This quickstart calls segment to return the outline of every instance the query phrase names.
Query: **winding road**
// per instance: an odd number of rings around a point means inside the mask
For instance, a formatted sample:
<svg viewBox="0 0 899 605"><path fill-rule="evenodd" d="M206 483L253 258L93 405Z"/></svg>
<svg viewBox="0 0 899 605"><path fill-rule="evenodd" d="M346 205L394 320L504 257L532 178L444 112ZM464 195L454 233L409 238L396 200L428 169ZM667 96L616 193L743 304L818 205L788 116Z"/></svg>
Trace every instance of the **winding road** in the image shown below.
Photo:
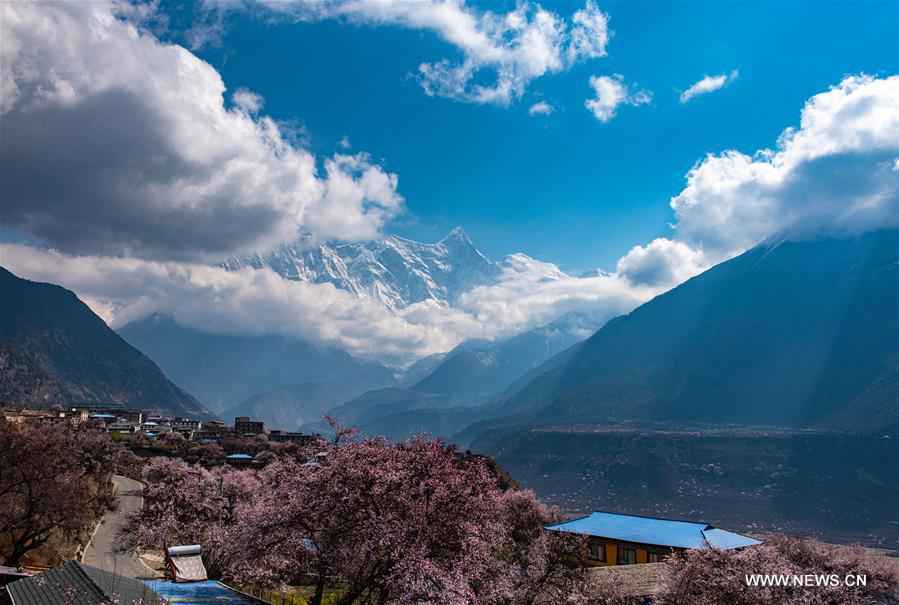
<svg viewBox="0 0 899 605"><path fill-rule="evenodd" d="M150 578L157 577L156 573L141 562L137 556L131 553L120 553L115 550L119 542L117 535L129 513L139 510L142 506L142 494L143 486L140 482L115 474L112 479L118 495L118 507L105 515L85 551L83 563L113 573L132 578Z"/></svg>

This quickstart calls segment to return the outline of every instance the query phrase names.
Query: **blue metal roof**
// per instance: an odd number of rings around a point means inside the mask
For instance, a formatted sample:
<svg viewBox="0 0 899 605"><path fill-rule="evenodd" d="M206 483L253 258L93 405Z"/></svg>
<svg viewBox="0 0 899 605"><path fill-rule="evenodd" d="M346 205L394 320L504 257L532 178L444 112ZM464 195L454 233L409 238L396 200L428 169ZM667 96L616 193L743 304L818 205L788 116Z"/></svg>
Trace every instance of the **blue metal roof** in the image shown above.
<svg viewBox="0 0 899 605"><path fill-rule="evenodd" d="M237 453L226 456L227 459L234 459L249 460L253 458L251 455L243 453Z"/></svg>
<svg viewBox="0 0 899 605"><path fill-rule="evenodd" d="M182 604L199 605L261 605L262 601L236 591L217 581L208 581L181 583L158 580L149 580L145 582L155 593L159 595L170 605Z"/></svg>
<svg viewBox="0 0 899 605"><path fill-rule="evenodd" d="M760 544L760 541L735 533L715 528L710 528L703 531L704 536L711 547L723 550L739 548Z"/></svg>
<svg viewBox="0 0 899 605"><path fill-rule="evenodd" d="M757 540L722 530L716 529L706 523L682 521L604 512L595 512L588 516L558 524L547 526L547 530L586 535L636 543L676 548L703 549L710 546L723 549L738 548L760 543Z"/></svg>

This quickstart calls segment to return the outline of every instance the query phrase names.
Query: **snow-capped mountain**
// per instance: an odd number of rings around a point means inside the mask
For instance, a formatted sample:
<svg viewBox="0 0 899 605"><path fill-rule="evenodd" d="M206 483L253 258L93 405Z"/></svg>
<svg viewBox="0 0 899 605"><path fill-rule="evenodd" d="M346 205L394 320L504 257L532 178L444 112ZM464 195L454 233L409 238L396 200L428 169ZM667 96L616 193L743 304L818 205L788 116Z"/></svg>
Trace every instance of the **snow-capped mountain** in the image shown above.
<svg viewBox="0 0 899 605"><path fill-rule="evenodd" d="M329 243L312 246L302 240L282 246L269 254L230 259L222 264L226 269L235 270L245 267L261 268L268 267L287 279L317 283L328 283L361 297L376 299L393 311L421 301L430 300L450 306L464 292L476 286L495 283L502 270L500 265L484 256L474 245L462 229L457 227L441 240L432 244L416 242L395 236L388 236L380 240L354 243Z"/></svg>

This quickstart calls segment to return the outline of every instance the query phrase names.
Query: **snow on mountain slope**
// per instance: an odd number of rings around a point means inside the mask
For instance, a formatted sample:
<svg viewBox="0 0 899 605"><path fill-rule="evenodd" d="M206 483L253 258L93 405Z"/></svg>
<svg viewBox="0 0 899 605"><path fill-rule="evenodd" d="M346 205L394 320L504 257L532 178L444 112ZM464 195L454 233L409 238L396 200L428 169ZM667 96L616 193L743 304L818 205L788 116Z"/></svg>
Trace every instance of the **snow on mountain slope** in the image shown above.
<svg viewBox="0 0 899 605"><path fill-rule="evenodd" d="M391 310L397 310L421 301L432 300L445 305L452 305L462 293L477 286L496 283L502 271L501 265L485 257L474 245L462 229L457 227L437 243L427 244L392 236L376 241L340 244L330 243L312 246L302 240L282 246L269 254L230 259L222 264L226 269L235 270L245 267L268 267L287 279L319 283L331 283L336 287L353 293L360 297L378 300Z"/></svg>

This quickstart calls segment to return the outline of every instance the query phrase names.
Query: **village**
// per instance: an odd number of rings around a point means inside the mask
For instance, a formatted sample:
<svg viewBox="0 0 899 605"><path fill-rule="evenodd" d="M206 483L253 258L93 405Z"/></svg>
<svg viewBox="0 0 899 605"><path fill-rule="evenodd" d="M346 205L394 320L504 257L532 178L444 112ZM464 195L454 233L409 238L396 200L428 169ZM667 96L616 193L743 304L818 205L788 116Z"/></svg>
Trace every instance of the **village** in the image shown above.
<svg viewBox="0 0 899 605"><path fill-rule="evenodd" d="M74 427L85 426L107 433L115 441L143 440L152 441L165 441L167 435L175 435L187 441L202 444L220 444L229 438L260 438L276 443L307 443L316 436L308 434L274 429L266 430L264 422L241 416L235 417L231 426L220 420L204 420L164 415L155 410L138 409L119 406L85 405L67 406L57 405L47 409L0 407L0 417L10 424L35 423L59 423Z"/></svg>
<svg viewBox="0 0 899 605"><path fill-rule="evenodd" d="M112 446L116 452L130 451L130 463L122 465L119 455L70 452L76 457L95 456L102 466L80 481L110 486L112 500L98 507L85 543L75 551L43 567L26 557L12 565L0 566L0 605L68 605L67 595L78 594L77 605L150 604L316 605L370 602L352 593L354 580L345 563L316 577L317 560L327 552L328 561L354 540L367 539L343 526L339 519L362 515L359 522L374 523L386 541L396 540L410 548L432 538L436 561L447 557L463 565L459 552L441 553L446 544L476 538L483 530L462 520L504 511L507 499L525 498L511 509L530 525L532 548L540 542L542 571L532 578L529 570L517 580L523 585L548 583L546 602L570 591L583 591L586 604L634 604L675 602L660 599L677 588L678 574L691 573L691 565L734 565L736 561L776 557L799 547L806 557L847 559L855 572L894 573L869 564L863 554L803 544L780 536L747 536L697 520L671 519L604 511L564 519L510 484L480 458L462 454L437 442L419 439L397 444L380 439L358 439L350 430L338 428L334 441L315 435L266 430L262 422L238 416L232 424L165 416L151 411L105 406L58 407L48 410L6 408L0 416L0 447L12 452L17 436L32 435L70 438L100 450ZM484 487L460 508L455 495L422 518L415 493L421 480L437 488L461 480ZM290 555L305 571L285 569L272 576L263 561L286 540L299 541L299 550ZM408 535L403 520L434 526L456 514L459 520L429 538ZM54 482L36 462L28 487ZM212 463L207 455L187 463L190 447L221 452ZM233 542L242 544L237 562L222 558ZM385 517L384 505L397 509L399 526ZM360 544L377 558L382 547L377 539L370 545ZM399 478L421 463L423 475ZM28 502L13 496L10 502L19 512ZM375 584L367 590L394 591L395 586ZM367 492L383 494L388 500L370 501ZM303 517L299 526L289 521L295 513ZM310 519L317 519L322 528L309 528ZM44 463L54 467L50 450ZM264 571L246 572L247 564ZM284 562L282 553L271 564Z"/></svg>

